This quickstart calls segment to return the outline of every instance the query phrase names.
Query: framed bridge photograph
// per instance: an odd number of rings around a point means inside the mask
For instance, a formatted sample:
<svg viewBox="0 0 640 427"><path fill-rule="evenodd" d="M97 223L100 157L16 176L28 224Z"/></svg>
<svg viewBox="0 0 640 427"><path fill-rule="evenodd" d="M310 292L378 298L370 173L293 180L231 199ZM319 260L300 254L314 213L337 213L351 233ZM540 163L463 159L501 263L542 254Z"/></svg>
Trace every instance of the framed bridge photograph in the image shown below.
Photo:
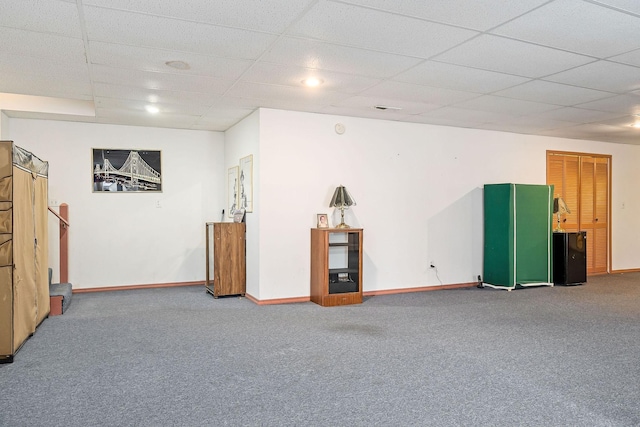
<svg viewBox="0 0 640 427"><path fill-rule="evenodd" d="M93 187L93 192L162 192L161 160L161 151L155 150L111 149L94 149L92 151Z"/></svg>

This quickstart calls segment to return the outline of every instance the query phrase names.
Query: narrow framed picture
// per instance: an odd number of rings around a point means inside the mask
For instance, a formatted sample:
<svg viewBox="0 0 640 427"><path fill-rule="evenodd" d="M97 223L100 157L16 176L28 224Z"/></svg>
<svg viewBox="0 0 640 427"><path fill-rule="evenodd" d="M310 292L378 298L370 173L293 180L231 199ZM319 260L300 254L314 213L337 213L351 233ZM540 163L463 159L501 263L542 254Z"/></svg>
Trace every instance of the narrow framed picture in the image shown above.
<svg viewBox="0 0 640 427"><path fill-rule="evenodd" d="M320 213L322 214L317 214L317 228L329 228L328 217L328 215L324 213Z"/></svg>
<svg viewBox="0 0 640 427"><path fill-rule="evenodd" d="M238 166L234 166L228 169L228 217L232 218L235 211L238 207L238 199L239 201L238 192L238 173L239 169Z"/></svg>
<svg viewBox="0 0 640 427"><path fill-rule="evenodd" d="M248 156L241 158L239 162L239 196L238 198L239 208L243 209L247 212L253 212L253 155L248 155Z"/></svg>
<svg viewBox="0 0 640 427"><path fill-rule="evenodd" d="M104 149L92 148L93 192L162 192L161 152L157 150L113 149Z"/></svg>

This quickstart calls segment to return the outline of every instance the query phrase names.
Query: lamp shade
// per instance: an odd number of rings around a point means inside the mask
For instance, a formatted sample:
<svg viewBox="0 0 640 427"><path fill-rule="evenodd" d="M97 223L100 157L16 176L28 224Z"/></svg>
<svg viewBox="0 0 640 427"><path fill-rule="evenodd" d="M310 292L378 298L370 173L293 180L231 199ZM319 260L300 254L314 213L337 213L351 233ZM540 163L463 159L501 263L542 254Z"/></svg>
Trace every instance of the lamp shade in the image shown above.
<svg viewBox="0 0 640 427"><path fill-rule="evenodd" d="M345 187L341 185L337 187L334 193L329 206L331 207L346 208L357 204Z"/></svg>
<svg viewBox="0 0 640 427"><path fill-rule="evenodd" d="M571 213L570 209L568 207L562 197L555 197L554 200L553 209L553 213L562 214Z"/></svg>

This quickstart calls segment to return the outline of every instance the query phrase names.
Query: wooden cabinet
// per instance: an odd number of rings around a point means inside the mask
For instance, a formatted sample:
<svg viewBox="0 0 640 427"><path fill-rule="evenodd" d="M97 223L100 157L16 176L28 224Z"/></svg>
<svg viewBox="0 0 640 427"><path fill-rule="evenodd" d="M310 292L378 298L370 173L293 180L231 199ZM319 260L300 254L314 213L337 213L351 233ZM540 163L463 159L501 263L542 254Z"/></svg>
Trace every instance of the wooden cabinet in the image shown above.
<svg viewBox="0 0 640 427"><path fill-rule="evenodd" d="M311 252L310 297L311 301L323 306L332 306L362 303L362 289L363 229L311 229Z"/></svg>
<svg viewBox="0 0 640 427"><path fill-rule="evenodd" d="M206 251L207 265L205 286L207 291L215 297L231 295L239 295L244 296L246 291L246 271L245 238L246 232L245 223L206 223ZM213 263L213 280L211 280L210 268ZM211 253L213 253L213 258L211 261Z"/></svg>

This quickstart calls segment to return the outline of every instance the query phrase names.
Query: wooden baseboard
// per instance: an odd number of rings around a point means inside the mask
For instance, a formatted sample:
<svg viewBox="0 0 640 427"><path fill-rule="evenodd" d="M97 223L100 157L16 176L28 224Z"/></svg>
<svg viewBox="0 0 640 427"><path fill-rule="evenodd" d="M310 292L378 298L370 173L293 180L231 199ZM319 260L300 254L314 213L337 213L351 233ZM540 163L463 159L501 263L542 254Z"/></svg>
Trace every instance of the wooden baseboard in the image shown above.
<svg viewBox="0 0 640 427"><path fill-rule="evenodd" d="M471 282L465 283L444 285L428 286L424 287L408 288L393 289L387 290L371 291L363 292L363 296L374 296L395 294L404 293L421 292L441 290L449 289L453 289L475 287L478 285L478 282Z"/></svg>
<svg viewBox="0 0 640 427"><path fill-rule="evenodd" d="M403 293L420 292L440 290L475 287L479 284L476 282L471 282L467 283L453 284L447 285L431 286L412 288L407 288L384 290L363 292L363 296L368 297L375 296L396 294ZM282 304L293 303L310 302L310 297L287 298L267 300L259 300L246 293L246 297L253 302L259 305Z"/></svg>
<svg viewBox="0 0 640 427"><path fill-rule="evenodd" d="M404 293L420 292L453 289L475 287L479 283L475 282L444 285L439 285L420 287L371 291L363 292L363 296L367 297L385 295ZM74 289L72 293L83 293L143 289L188 286L204 286L205 281L198 281L194 282L183 282L173 283L151 284L123 286L107 287L80 289ZM311 297L300 297L260 300L251 295L246 292L245 297L249 300L258 305L265 305L284 304L309 302Z"/></svg>
<svg viewBox="0 0 640 427"><path fill-rule="evenodd" d="M640 272L640 269L638 268L634 269L625 269L613 270L609 273L614 274L633 273Z"/></svg>
<svg viewBox="0 0 640 427"><path fill-rule="evenodd" d="M249 294L245 294L246 298L258 305L266 305L283 304L296 303L309 302L311 297L303 297L285 298L265 300L259 300Z"/></svg>
<svg viewBox="0 0 640 427"><path fill-rule="evenodd" d="M161 288L170 287L193 286L204 286L205 281L195 281L193 282L183 282L169 283L153 284L131 285L120 286L106 287L92 288L80 289L73 289L72 293L81 293L100 292L109 291L132 290L140 289Z"/></svg>

